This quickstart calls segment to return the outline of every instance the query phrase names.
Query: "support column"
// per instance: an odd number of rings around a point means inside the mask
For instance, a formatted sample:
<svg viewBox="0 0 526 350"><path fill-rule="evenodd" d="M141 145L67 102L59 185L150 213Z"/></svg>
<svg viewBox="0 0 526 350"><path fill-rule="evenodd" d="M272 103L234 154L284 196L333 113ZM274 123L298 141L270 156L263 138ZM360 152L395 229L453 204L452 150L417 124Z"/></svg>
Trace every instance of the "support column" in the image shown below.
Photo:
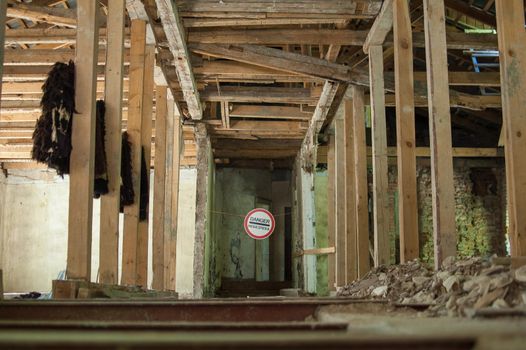
<svg viewBox="0 0 526 350"><path fill-rule="evenodd" d="M456 256L456 246L457 240L455 220L455 206L453 172L452 144L447 55L445 18L445 8L443 0L424 0L424 9L427 73L430 143L431 157L433 221L434 253L435 269L439 269L444 259L450 256Z"/></svg>
<svg viewBox="0 0 526 350"><path fill-rule="evenodd" d="M118 284L118 253L119 231L120 181L121 158L122 108L123 84L124 32L126 14L125 13L126 0L117 0L108 2L107 39L107 51L105 81L105 138L108 184L109 193L101 197L99 264L99 279L102 284Z"/></svg>
<svg viewBox="0 0 526 350"><path fill-rule="evenodd" d="M523 0L496 0L497 29L500 55L501 87L503 114L503 124L505 128L506 169L507 173L508 210L511 226L510 224L511 251L513 256L526 256L526 251L526 195L526 183L525 179L526 167L526 159L524 155L526 148L526 69L526 37L524 12L525 10Z"/></svg>
<svg viewBox="0 0 526 350"><path fill-rule="evenodd" d="M355 246L352 247L353 242L352 237L355 237L355 227L353 230L354 220L348 221L350 229L354 234L350 234L346 225L346 218L349 214L346 208L354 208L354 204L347 204L348 200L354 201L354 197L347 192L348 188L347 181L354 181L354 175L348 173L349 169L347 165L346 157L350 153L345 151L346 137L344 120L340 117L335 120L335 146L336 196L335 220L336 246L336 286L344 286L347 282L355 279L356 275L352 270L356 267L355 258L356 260Z"/></svg>
<svg viewBox="0 0 526 350"><path fill-rule="evenodd" d="M315 164L312 168L312 172L308 172L303 169L303 167L300 167L301 184L301 199L302 203L301 207L302 219L303 243L303 250L312 249L316 247L315 229L314 225L315 219L314 184L314 180ZM312 293L316 293L317 282L316 255L311 255L303 254L304 281L306 292Z"/></svg>
<svg viewBox="0 0 526 350"><path fill-rule="evenodd" d="M358 273L358 277L363 277L370 269L369 234L368 197L367 155L367 150L365 128L365 114L364 91L363 87L352 86L353 120L354 162L355 188L355 208L356 230Z"/></svg>
<svg viewBox="0 0 526 350"><path fill-rule="evenodd" d="M335 162L335 138L333 133L329 137L327 157L328 181L327 195L328 205L328 214L327 218L328 222L328 247L335 247L335 223L336 191L335 193L336 188L335 183L336 179ZM336 279L336 257L334 253L328 255L328 287L329 291L335 291L336 287L335 283Z"/></svg>
<svg viewBox="0 0 526 350"><path fill-rule="evenodd" d="M164 283L165 261L164 256L165 248L164 244L165 194L166 166L166 129L167 107L167 86L156 86L156 111L155 134L154 186L154 201L152 209L153 214L152 253L152 289L157 290L164 290Z"/></svg>
<svg viewBox="0 0 526 350"><path fill-rule="evenodd" d="M397 136L397 152L399 203L400 261L403 263L419 257L418 215L416 185L415 124L414 101L413 52L411 20L407 0L395 0L393 11L393 28L395 71L396 108Z"/></svg>
<svg viewBox="0 0 526 350"><path fill-rule="evenodd" d="M70 160L70 184L68 230L67 275L68 279L80 279L89 281L91 276L92 213L93 203L93 195L95 136L97 69L99 32L98 14L99 10L98 2L87 0L78 0L77 5L77 15L78 19L75 70L76 77L75 96L76 109L80 113L73 115L72 130L72 150Z"/></svg>
<svg viewBox="0 0 526 350"><path fill-rule="evenodd" d="M371 126L372 140L373 198L373 216L374 238L374 262L375 266L390 264L390 244L388 214L388 172L387 139L384 85L384 73L383 46L369 46L369 59L371 110L372 128Z"/></svg>
<svg viewBox="0 0 526 350"><path fill-rule="evenodd" d="M141 134L141 143L146 163L146 182L148 185L147 193L149 198L150 188L151 149L152 137L152 124L153 108L154 86L155 45L147 45L146 50L144 70L143 93L143 102ZM137 262L137 284L144 287L147 287L148 261L148 239L149 213L150 203L146 207L146 216L145 220L140 220L138 226L138 239Z"/></svg>
<svg viewBox="0 0 526 350"><path fill-rule="evenodd" d="M2 89L2 85L1 83L3 75L3 68L4 54L5 32L7 1L2 1L0 4L0 23L2 24L0 27L0 97L1 95Z"/></svg>
<svg viewBox="0 0 526 350"><path fill-rule="evenodd" d="M131 20L131 43L130 54L128 114L128 120L127 131L131 145L132 175L134 194L134 204L124 207L124 222L122 264L121 284L126 285L137 285L137 277L138 229L139 223L141 163L141 130L142 126L144 77L146 48L146 22L141 20Z"/></svg>

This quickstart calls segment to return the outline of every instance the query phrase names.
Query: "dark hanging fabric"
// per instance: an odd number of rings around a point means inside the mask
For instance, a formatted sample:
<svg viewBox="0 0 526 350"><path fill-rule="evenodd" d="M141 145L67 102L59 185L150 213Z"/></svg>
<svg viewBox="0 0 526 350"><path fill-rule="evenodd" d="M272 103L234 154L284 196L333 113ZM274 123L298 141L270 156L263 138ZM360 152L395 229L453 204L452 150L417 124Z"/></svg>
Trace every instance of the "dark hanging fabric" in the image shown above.
<svg viewBox="0 0 526 350"><path fill-rule="evenodd" d="M149 194L149 187L146 164L144 146L141 149L141 180L140 203L140 214L139 216L141 222L147 219L148 210Z"/></svg>
<svg viewBox="0 0 526 350"><path fill-rule="evenodd" d="M94 193L94 198L98 198L102 195L109 193L107 171L107 166L105 148L105 105L104 101L100 100L96 104L96 135L95 148Z"/></svg>
<svg viewBox="0 0 526 350"><path fill-rule="evenodd" d="M121 175L120 198L120 212L123 212L123 207L130 205L134 203L134 192L132 178L132 169L131 148L131 144L128 139L129 139L127 132L122 132L122 142L121 169Z"/></svg>
<svg viewBox="0 0 526 350"><path fill-rule="evenodd" d="M57 62L52 68L42 88L43 94L41 101L42 114L37 121L32 139L33 139L32 158L38 162L45 163L51 168L56 169L58 175L62 176L69 173L69 161L72 148L71 140L72 117L75 112L75 68L72 60L68 64Z"/></svg>

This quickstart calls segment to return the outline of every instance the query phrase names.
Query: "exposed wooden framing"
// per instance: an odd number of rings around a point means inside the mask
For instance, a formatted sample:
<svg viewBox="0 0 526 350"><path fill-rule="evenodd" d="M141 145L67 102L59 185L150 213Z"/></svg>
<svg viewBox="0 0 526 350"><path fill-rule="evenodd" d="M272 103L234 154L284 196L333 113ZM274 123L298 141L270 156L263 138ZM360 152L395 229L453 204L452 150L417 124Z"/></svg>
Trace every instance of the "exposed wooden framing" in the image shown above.
<svg viewBox="0 0 526 350"><path fill-rule="evenodd" d="M173 1L163 0L155 0L158 10L167 38L170 49L175 59L175 65L178 73L179 83L182 89L188 108L191 117L198 120L202 119L203 110L193 73L190 61L190 56L186 45L184 28L179 17L178 9Z"/></svg>
<svg viewBox="0 0 526 350"><path fill-rule="evenodd" d="M171 147L171 157L169 165L169 170L170 176L168 177L170 190L169 197L165 200L170 202L168 207L170 211L169 215L170 219L169 225L165 230L165 266L166 270L165 277L165 289L176 291L176 258L178 226L179 184L180 175L181 155L182 151L181 146L182 132L181 117L179 112L176 107L175 103L169 99L168 104L169 111L168 115L171 119L172 126L171 139L170 143Z"/></svg>
<svg viewBox="0 0 526 350"><path fill-rule="evenodd" d="M222 102L220 103L221 107L221 115L223 128L228 129L230 129L230 111L229 102Z"/></svg>
<svg viewBox="0 0 526 350"><path fill-rule="evenodd" d="M3 25L4 22L5 24L6 18L6 14L7 2L3 1L0 5L0 23L3 23L0 26L0 82L3 80L3 72L4 52L5 30L5 25ZM0 96L2 95L2 83L0 83ZM0 103L1 105L1 100Z"/></svg>
<svg viewBox="0 0 526 350"><path fill-rule="evenodd" d="M72 150L70 158L70 184L68 227L67 278L72 279L79 279L89 281L91 277L92 214L93 204L93 182L94 178L96 99L96 61L98 46L98 31L99 27L98 18L99 4L90 0L79 0L76 5L80 20L78 24L76 66L75 102L78 113L73 116L72 139Z"/></svg>
<svg viewBox="0 0 526 350"><path fill-rule="evenodd" d="M416 185L415 122L413 90L413 56L411 22L407 0L395 0L393 11L393 31L396 44L394 48L395 55L395 76L397 139L398 167L399 210L400 240L400 261L403 263L419 257L418 230L418 215Z"/></svg>
<svg viewBox="0 0 526 350"><path fill-rule="evenodd" d="M183 20L185 28L223 27L250 26L264 26L287 25L293 25L326 24L342 24L346 21L345 19L331 18L264 18L254 19L232 18L233 19L225 18L186 18ZM364 18L364 15L349 15L349 18Z"/></svg>
<svg viewBox="0 0 526 350"><path fill-rule="evenodd" d="M336 167L335 158L335 139L334 134L330 134L328 143L327 160L328 181L327 188L327 198L328 204L327 211L328 215L327 219L328 245L335 248L335 232L336 228L335 221L336 217L335 213L336 203L336 174L335 165ZM336 287L335 283L336 279L336 258L335 254L328 255L328 287L329 291L335 291Z"/></svg>
<svg viewBox="0 0 526 350"><path fill-rule="evenodd" d="M152 289L157 290L164 290L165 272L165 227L164 223L165 219L165 192L166 170L166 138L167 134L166 130L167 108L167 86L156 86L156 116L155 129L156 133L155 142L154 188L154 200L152 210L153 216L152 229Z"/></svg>
<svg viewBox="0 0 526 350"><path fill-rule="evenodd" d="M369 46L369 69L370 73L371 109L372 158L373 178L373 218L374 240L374 259L375 267L390 263L389 229L388 216L389 205L388 198L388 172L387 139L384 88L384 71L383 50L382 46Z"/></svg>
<svg viewBox="0 0 526 350"><path fill-rule="evenodd" d="M314 172L308 172L303 167L299 167L299 172L301 187L301 223L303 238L303 250L308 250L316 248L315 222L316 212L315 213L314 192ZM304 287L307 292L312 293L316 293L317 285L317 260L315 255L302 255L303 267Z"/></svg>
<svg viewBox="0 0 526 350"><path fill-rule="evenodd" d="M134 193L134 204L124 207L124 219L122 265L121 284L126 285L137 285L137 267L139 216L140 201L141 155L141 135L143 108L143 103L146 49L146 22L141 20L131 20L131 43L130 66L130 89L128 107L128 130L129 140L131 144L132 162L132 174Z"/></svg>
<svg viewBox="0 0 526 350"><path fill-rule="evenodd" d="M53 27L49 28L40 28L11 29L6 29L6 44L68 44L75 45L76 28L57 28ZM107 32L106 28L100 28L99 33L99 44L107 44ZM125 29L126 39L129 43L129 30Z"/></svg>
<svg viewBox="0 0 526 350"><path fill-rule="evenodd" d="M500 72L483 72L479 73L473 72L449 72L449 86L463 86L500 87ZM426 76L426 72L414 72L415 82L416 83L425 85L427 83ZM386 77L392 78L394 76L387 72Z"/></svg>
<svg viewBox="0 0 526 350"><path fill-rule="evenodd" d="M221 88L221 93L215 88L208 88L203 91L201 95L203 101L212 102L219 102L223 101L234 102L261 103L278 103L301 104L315 104L320 98L320 90L315 88L308 89L302 88L261 87L244 87L226 86Z"/></svg>
<svg viewBox="0 0 526 350"><path fill-rule="evenodd" d="M457 107L475 111L480 111L489 108L495 108L499 109L502 105L501 100L501 96L497 95L480 95L458 94L452 93L450 96L450 107ZM426 97L422 96L414 96L414 107L428 107L428 101ZM395 95L390 94L385 96L385 103L387 107L397 107Z"/></svg>
<svg viewBox="0 0 526 350"><path fill-rule="evenodd" d="M205 251L205 236L208 218L207 206L207 202L209 195L208 190L210 178L209 177L211 169L210 170L209 160L211 153L210 139L205 124L200 123L196 125L196 141L198 149L197 158L197 182L196 209L195 218L196 222L195 229L194 262L193 269L194 273L193 294L193 298L202 298L205 292L204 287Z"/></svg>
<svg viewBox="0 0 526 350"><path fill-rule="evenodd" d="M503 109L503 124L505 128L505 139L508 203L508 210L512 231L510 231L512 256L526 256L526 218L524 214L526 210L526 184L524 177L526 162L524 155L526 148L526 112L525 108L526 100L526 73L524 69L526 62L526 32L524 28L525 20L524 16L525 8L522 0L515 0L509 1L495 0L499 42L501 78Z"/></svg>
<svg viewBox="0 0 526 350"><path fill-rule="evenodd" d="M372 46L382 45L383 44L388 33L392 30L393 24L393 0L387 0L383 2L382 8L380 12L376 18L367 36L363 45L363 51L370 55L369 48Z"/></svg>
<svg viewBox="0 0 526 350"><path fill-rule="evenodd" d="M448 67L446 43L446 36L445 9L443 1L436 1L424 0L424 16L425 22L427 75L429 108L429 123L431 158L433 217L434 257L435 269L439 269L444 259L450 256L456 257L456 249L457 239L455 219L455 194L453 174L452 139L448 79Z"/></svg>
<svg viewBox="0 0 526 350"><path fill-rule="evenodd" d="M358 277L362 278L370 269L369 239L368 192L367 159L367 152L365 126L365 116L364 93L363 87L353 86L352 89L353 128L354 154L354 163L355 189L354 193L355 197L355 211L356 227L357 247Z"/></svg>
<svg viewBox="0 0 526 350"><path fill-rule="evenodd" d="M99 264L99 277L100 283L111 284L118 284L118 254L119 232L120 187L121 179L120 175L121 163L122 101L124 68L123 64L125 15L125 0L109 1L108 8L108 53L106 65L105 120L105 146L107 167L108 185L109 192L101 198Z"/></svg>
<svg viewBox="0 0 526 350"><path fill-rule="evenodd" d="M340 193L345 201L336 204L343 207L341 211L337 209L337 214L343 213L344 228L343 239L338 241L338 244L343 243L343 247L345 263L345 279L346 283L350 283L359 277L358 266L358 251L356 209L356 197L355 154L354 147L355 147L353 127L353 122L354 118L352 104L352 100L344 100L343 122L336 121L336 127L343 127L339 132L337 129L337 141L342 137L344 162L341 171L339 169L340 163L337 164L337 180L339 185L341 176L344 184L343 188L337 188L337 199ZM340 235L339 230L336 235ZM342 134L341 137L338 132Z"/></svg>
<svg viewBox="0 0 526 350"><path fill-rule="evenodd" d="M264 67L308 76L336 81L349 81L352 79L348 67L329 62L325 60L309 56L261 46L251 45L241 45L235 46L231 44L227 45L209 44L198 43L190 45L190 50L197 53L238 61Z"/></svg>
<svg viewBox="0 0 526 350"><path fill-rule="evenodd" d="M495 27L497 23L495 17L487 13L482 10L470 5L463 1L451 0L445 0L445 6L459 12L464 14L481 22L488 25Z"/></svg>
<svg viewBox="0 0 526 350"><path fill-rule="evenodd" d="M150 191L150 169L151 161L152 129L152 118L154 90L154 78L155 52L155 46L147 44L146 49L144 65L143 98L143 102L141 134L141 144L146 162L146 178L148 186L148 194ZM146 288L148 280L147 276L148 272L148 232L151 203L150 202L146 208L146 219L139 221L138 232L137 261L137 284Z"/></svg>
<svg viewBox="0 0 526 350"><path fill-rule="evenodd" d="M295 107L263 105L265 106L234 104L229 116L232 118L269 119L303 120L310 120L312 115L308 113L302 112L300 108Z"/></svg>
<svg viewBox="0 0 526 350"><path fill-rule="evenodd" d="M75 57L75 49L14 49L5 51L4 60L4 66L10 66L47 65L52 66L56 61L66 62ZM102 49L98 51L98 64L102 64L105 62L106 54L105 50ZM125 52L125 62L128 62L128 58L129 54L127 50Z"/></svg>
<svg viewBox="0 0 526 350"><path fill-rule="evenodd" d="M7 12L8 17L30 20L36 22L43 22L66 27L77 27L77 16L75 10L54 7L38 6L27 4L15 3L13 0L9 5Z"/></svg>
<svg viewBox="0 0 526 350"><path fill-rule="evenodd" d="M344 123L343 118L338 118L334 120L335 136L335 165L336 178L335 189L336 193L335 222L336 272L336 286L341 287L355 278L354 274L349 274L348 270L356 265L356 254L349 254L347 246L348 240L346 229L346 219L347 215L346 206L346 174L347 170L346 165L345 141L347 138L345 134Z"/></svg>

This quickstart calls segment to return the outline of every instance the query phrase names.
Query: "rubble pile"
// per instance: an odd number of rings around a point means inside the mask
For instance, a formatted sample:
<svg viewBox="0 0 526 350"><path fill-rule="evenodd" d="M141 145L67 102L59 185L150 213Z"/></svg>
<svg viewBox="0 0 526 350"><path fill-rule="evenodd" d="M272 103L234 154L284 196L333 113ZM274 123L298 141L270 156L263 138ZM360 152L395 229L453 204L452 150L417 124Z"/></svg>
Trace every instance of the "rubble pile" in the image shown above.
<svg viewBox="0 0 526 350"><path fill-rule="evenodd" d="M446 259L439 271L432 271L425 265L417 260L401 265L381 266L369 272L365 277L339 289L338 296L360 299L380 299L387 300L392 303L410 306L428 306L426 313L431 316L472 316L476 310L489 308L514 310L519 308L524 309L526 304L526 265L516 269L511 268L509 264L499 264L496 257L490 260L479 258L472 258L458 261L451 257Z"/></svg>

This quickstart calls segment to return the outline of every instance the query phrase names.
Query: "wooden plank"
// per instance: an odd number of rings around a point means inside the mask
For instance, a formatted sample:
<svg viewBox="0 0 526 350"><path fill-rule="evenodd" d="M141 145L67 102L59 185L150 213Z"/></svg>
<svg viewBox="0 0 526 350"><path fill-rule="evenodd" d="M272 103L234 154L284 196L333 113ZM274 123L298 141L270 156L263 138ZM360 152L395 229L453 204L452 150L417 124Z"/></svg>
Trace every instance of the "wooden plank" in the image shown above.
<svg viewBox="0 0 526 350"><path fill-rule="evenodd" d="M375 267L382 265L386 265L390 263L390 244L388 214L389 209L388 188L388 172L387 139L384 88L384 72L383 49L381 46L369 46L369 63L371 94L371 125L373 184L373 218L374 240L374 261Z"/></svg>
<svg viewBox="0 0 526 350"><path fill-rule="evenodd" d="M72 137L72 148L69 173L70 183L68 227L67 272L68 279L79 279L89 281L91 277L92 214L95 147L96 91L96 61L98 46L98 3L88 0L78 0L77 7L79 17L75 66L76 81L75 86L75 109L80 112L73 116Z"/></svg>
<svg viewBox="0 0 526 350"><path fill-rule="evenodd" d="M424 19L426 39L426 54L429 109L429 123L431 158L431 176L433 216L434 258L435 269L439 269L444 259L451 256L456 257L456 249L457 239L455 219L455 194L453 174L452 139L448 78L448 59L446 51L446 36L445 9L443 1L434 1L424 0Z"/></svg>
<svg viewBox="0 0 526 350"><path fill-rule="evenodd" d="M498 109L502 107L501 96L497 95L485 95L487 96L480 95L456 94L454 91L450 90L450 107L457 107L475 111L481 111L490 108ZM414 96L414 107L428 107L428 101L426 96ZM394 95L390 94L385 96L385 102L387 107L396 107L396 96Z"/></svg>
<svg viewBox="0 0 526 350"><path fill-rule="evenodd" d="M495 16L485 12L482 10L465 2L461 1L451 0L445 0L445 6L466 15L492 27L496 27L497 23L496 22Z"/></svg>
<svg viewBox="0 0 526 350"><path fill-rule="evenodd" d="M300 104L315 104L320 98L319 90L314 88L309 89L301 88L262 87L246 87L226 86L221 88L221 92L218 92L216 88L208 88L203 91L201 96L205 102L219 102L223 101L234 102L259 103L277 103Z"/></svg>
<svg viewBox="0 0 526 350"><path fill-rule="evenodd" d="M232 110L230 113L230 118L268 119L306 120L310 120L312 115L309 113L302 112L300 108L296 107L264 105L265 106L257 105L246 105L234 104Z"/></svg>
<svg viewBox="0 0 526 350"><path fill-rule="evenodd" d="M327 198L328 202L327 213L328 216L327 221L328 241L328 245L335 248L335 232L336 228L335 224L336 214L335 216L336 198L336 176L335 165L336 167L335 158L335 138L333 134L329 135L327 158L327 165L328 177ZM336 289L335 281L336 277L336 258L335 254L328 255L328 287L329 291L335 291Z"/></svg>
<svg viewBox="0 0 526 350"><path fill-rule="evenodd" d="M526 135L526 111L524 107L526 100L526 73L523 68L526 63L526 33L524 29L524 3L520 0L505 1L496 0L496 8L501 68L501 80L503 108L503 122L505 126L505 142L507 170L507 193L509 194L508 209L510 220L513 224L513 229L510 233L512 250L512 256L526 256L526 218L524 214L526 207L526 183L523 178L526 170L526 160L523 153L526 148L526 138L522 136Z"/></svg>
<svg viewBox="0 0 526 350"><path fill-rule="evenodd" d="M411 22L407 0L394 0L394 21L393 30L395 41L395 77L397 137L399 205L400 247L400 261L403 263L419 257L418 230L418 215L416 185L415 125L414 104L414 99L412 91L414 91L413 80L413 58Z"/></svg>
<svg viewBox="0 0 526 350"><path fill-rule="evenodd" d="M127 129L131 145L132 165L132 174L134 194L134 204L124 207L124 219L123 242L122 263L121 284L126 285L136 285L137 281L137 268L138 236L140 198L141 150L141 132L142 124L144 83L145 71L146 45L146 22L141 20L131 20L130 87L128 113L128 124Z"/></svg>
<svg viewBox="0 0 526 350"><path fill-rule="evenodd" d="M164 258L165 248L165 228L164 224L166 167L166 130L167 108L167 86L156 86L156 113L155 132L156 130L155 145L154 186L154 200L152 209L153 215L152 228L153 226L152 241L152 289L159 290L164 290L165 256Z"/></svg>
<svg viewBox="0 0 526 350"><path fill-rule="evenodd" d="M77 27L77 17L75 11L70 9L44 6L37 6L30 4L23 4L17 3L16 5L10 4L7 11L7 16L13 18L18 18L32 21L33 22L42 22L60 26L71 27Z"/></svg>
<svg viewBox="0 0 526 350"><path fill-rule="evenodd" d="M380 12L376 18L369 32L363 45L363 51L370 56L369 48L372 46L382 46L388 33L392 30L393 24L393 0L386 0L383 4Z"/></svg>
<svg viewBox="0 0 526 350"><path fill-rule="evenodd" d="M171 163L169 166L170 178L170 190L169 197L165 200L170 202L170 217L169 228L165 233L165 266L166 270L165 277L165 289L176 291L176 256L178 225L179 191L180 168L182 148L181 150L182 127L181 117L174 103L169 100L169 115L173 121L172 132L171 150L172 156Z"/></svg>
<svg viewBox="0 0 526 350"><path fill-rule="evenodd" d="M300 167L299 172L301 187L301 219L303 250L314 249L316 244L315 227L315 214L314 191L314 171L307 171L304 167ZM303 267L304 289L309 293L316 293L317 285L317 261L316 256L310 255L304 255L302 260L303 262Z"/></svg>
<svg viewBox="0 0 526 350"><path fill-rule="evenodd" d="M66 62L75 58L75 49L13 49L5 51L4 58L4 65L8 66L47 65L52 66L56 61ZM105 63L106 55L105 50L100 49L96 58L96 62L101 65ZM128 62L128 51L125 51L125 62Z"/></svg>
<svg viewBox="0 0 526 350"><path fill-rule="evenodd" d="M356 257L355 255L349 256L347 248L346 216L346 161L345 147L344 143L346 138L345 135L343 119L340 118L335 120L336 145L335 149L336 171L336 209L335 207L336 219L335 225L336 231L336 282L336 286L341 287L347 283L348 268L355 265L346 259Z"/></svg>
<svg viewBox="0 0 526 350"><path fill-rule="evenodd" d="M330 255L335 253L335 247L331 247L327 248L323 248L309 249L305 249L295 253L293 255L295 258L300 257L306 255Z"/></svg>
<svg viewBox="0 0 526 350"><path fill-rule="evenodd" d="M356 206L356 197L355 154L354 147L355 147L353 127L354 125L353 104L351 100L344 100L344 105L343 128L342 132L344 151L344 157L343 172L338 172L336 176L343 176L344 185L344 189L338 189L339 193L341 190L344 197L344 203L337 203L337 205L342 205L344 213L344 241L343 241L345 253L345 280L347 284L355 280L359 277L358 266L358 252ZM337 120L337 126L340 125Z"/></svg>
<svg viewBox="0 0 526 350"><path fill-rule="evenodd" d="M1 25L0 28L0 81L2 81L3 75L4 50L5 34L5 25ZM7 3L8 2L4 1L0 4L0 23L5 23L6 19L6 13ZM2 85L4 84L0 84L0 97L2 94ZM0 107L1 105L1 100L0 102Z"/></svg>
<svg viewBox="0 0 526 350"><path fill-rule="evenodd" d="M151 153L153 103L154 91L154 76L155 54L155 46L147 44L144 65L143 98L143 102L141 134L141 144L146 162L146 178L148 186L148 197L150 192L150 177ZM137 285L147 288L148 276L148 248L150 216L150 202L146 207L146 220L139 220L138 229L137 262Z"/></svg>
<svg viewBox="0 0 526 350"><path fill-rule="evenodd" d="M355 191L355 212L356 226L357 248L358 272L358 277L362 278L370 269L369 239L368 192L367 157L367 151L365 127L365 117L364 90L362 87L352 86L353 120L354 161Z"/></svg>
<svg viewBox="0 0 526 350"><path fill-rule="evenodd" d="M121 151L122 113L122 103L124 68L123 64L124 44L125 12L125 0L117 0L108 3L108 53L106 66L105 119L105 140L108 183L109 192L101 198L99 264L99 279L102 284L118 284L118 258L119 226Z"/></svg>
<svg viewBox="0 0 526 350"><path fill-rule="evenodd" d="M179 83L182 89L185 100L188 106L189 113L192 118L198 120L202 119L203 110L192 69L188 50L186 46L185 33L184 28L179 17L178 9L173 1L163 0L156 0L159 15L165 31L170 49L175 59L175 65L178 73Z"/></svg>

